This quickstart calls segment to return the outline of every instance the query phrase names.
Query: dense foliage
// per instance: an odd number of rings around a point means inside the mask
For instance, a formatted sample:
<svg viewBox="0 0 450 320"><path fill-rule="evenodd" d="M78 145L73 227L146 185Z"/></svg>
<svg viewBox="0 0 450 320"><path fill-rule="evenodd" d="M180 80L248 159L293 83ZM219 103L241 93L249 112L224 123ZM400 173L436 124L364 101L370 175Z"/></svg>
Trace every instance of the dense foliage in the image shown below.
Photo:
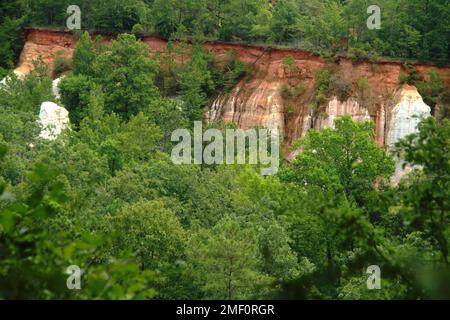
<svg viewBox="0 0 450 320"><path fill-rule="evenodd" d="M8 68L17 56L21 45L19 31L21 26L35 26L65 28L68 16L67 9L69 5L78 5L81 9L82 29L88 30L119 31L156 34L167 38L196 37L229 41L238 41L286 45L298 47L327 56L335 54L347 54L356 59L375 59L379 56L416 59L429 62L448 63L450 59L449 31L450 7L447 0L423 1L419 0L304 0L136 0L10 0L0 4L0 67ZM369 30L366 24L370 15L367 11L368 7L375 4L381 8L381 30Z"/></svg>
<svg viewBox="0 0 450 320"><path fill-rule="evenodd" d="M74 54L73 69L61 82L61 103L70 111L72 127L54 141L40 140L37 119L40 102L52 99L46 65L37 60L35 70L21 82L13 75L0 90L0 298L35 298L190 299L300 298L339 299L450 298L448 255L450 199L449 173L450 121L444 119L440 125L432 117L421 124L420 133L400 143L397 151L417 169L399 187L393 188L387 182L395 167L392 158L375 145L372 123L354 123L347 117L336 120L336 128L311 132L296 144L304 150L290 166L285 164L277 176L262 177L256 167L233 165L221 166L175 165L170 158L172 129L188 127L201 118L201 110L215 90L228 88L247 71L245 67L231 57L220 65L197 45L185 49L183 44L170 44L167 58L150 57L144 45L133 36L124 34L106 46L83 35ZM67 290L65 270L73 264L83 268L81 290ZM367 290L368 265L379 265L382 272L382 290ZM183 65L172 63L186 49L191 52ZM153 1L148 5L171 6L171 1ZM241 2L251 7L259 7L259 2ZM236 24L248 22L234 17ZM293 12L279 9L279 14ZM212 124L222 130L223 124Z"/></svg>

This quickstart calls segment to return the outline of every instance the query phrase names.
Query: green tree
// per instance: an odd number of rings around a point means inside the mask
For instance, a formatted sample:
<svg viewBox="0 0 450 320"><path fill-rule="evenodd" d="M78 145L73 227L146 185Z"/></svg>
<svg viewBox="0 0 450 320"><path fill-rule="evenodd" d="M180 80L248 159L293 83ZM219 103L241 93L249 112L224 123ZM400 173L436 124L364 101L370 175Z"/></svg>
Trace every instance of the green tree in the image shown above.
<svg viewBox="0 0 450 320"><path fill-rule="evenodd" d="M446 119L442 122L442 125L437 125L435 118L431 117L421 122L419 126L419 133L415 135L411 135L397 144L398 154L406 160L406 162L414 166L419 166L421 173L411 183L405 194L403 201L405 207L402 209L412 230L425 230L426 235L434 246L439 249L443 260L448 264L448 256L449 254L448 245L450 230L448 222L450 210L449 191L450 178L449 174L450 170L450 152L449 148L450 130L450 121Z"/></svg>
<svg viewBox="0 0 450 320"><path fill-rule="evenodd" d="M153 105L159 101L159 92L154 83L154 77L158 70L158 62L150 58L147 46L132 35L123 34L110 44L109 50L99 55L96 60L94 66L94 81L101 86L105 95L105 105L112 111L116 112L125 118L129 117L136 114L140 111L148 110Z"/></svg>
<svg viewBox="0 0 450 320"><path fill-rule="evenodd" d="M121 125L120 131L117 136L117 140L120 141L126 160L130 160L143 161L150 158L159 146L161 138L161 131L150 119L141 112L136 115L131 117L129 121Z"/></svg>
<svg viewBox="0 0 450 320"><path fill-rule="evenodd" d="M423 98L425 103L431 107L433 111L436 105L441 97L444 91L444 86L443 82L438 73L434 70L430 69L428 72L428 81L422 81L418 83L418 89Z"/></svg>
<svg viewBox="0 0 450 320"><path fill-rule="evenodd" d="M41 299L74 298L72 291L67 289L65 272L67 267L73 264L83 266L92 264L98 248L102 248L105 242L99 238L91 237L86 233L79 239L74 238L71 234L57 228L51 223L55 216L61 213L69 200L62 185L56 178L57 172L39 163L28 176L28 187L26 193L16 195L4 193L4 185L0 186L0 271L2 275L0 279L0 297L8 299ZM95 263L84 270L82 298L99 298L122 299L127 298L146 299L154 296L154 290L149 286L154 274L150 272L141 272L134 263L121 258L113 262L102 264ZM5 149L0 145L0 158L4 156Z"/></svg>
<svg viewBox="0 0 450 320"><path fill-rule="evenodd" d="M388 178L393 173L394 165L393 159L386 155L385 151L377 146L374 140L374 130L372 122L353 122L349 115L335 120L335 129L326 129L319 131L310 131L305 138L300 140L294 144L294 148L303 148L302 152L294 161L291 168L285 172L286 181L292 181L300 185L312 185L317 186L324 190L332 190L338 194L342 192L348 201L364 204L364 195L368 192L372 191L378 178Z"/></svg>
<svg viewBox="0 0 450 320"><path fill-rule="evenodd" d="M282 0L276 2L273 10L273 14L271 22L271 31L272 37L274 41L279 42L291 41L299 36L299 29L300 11L298 6L298 2L290 0Z"/></svg>
<svg viewBox="0 0 450 320"><path fill-rule="evenodd" d="M92 76L93 72L93 64L95 60L96 54L94 50L94 45L88 32L84 32L80 39L78 41L73 54L73 73L76 75L81 74L87 76Z"/></svg>
<svg viewBox="0 0 450 320"><path fill-rule="evenodd" d="M244 228L240 224L237 220L229 217L224 217L215 227L210 230L201 230L191 237L187 251L188 259L197 277L205 298L216 299L242 299L254 297L263 297L267 292L271 282L271 278L259 270L261 262L261 258L259 254L257 238L253 230Z"/></svg>
<svg viewBox="0 0 450 320"><path fill-rule="evenodd" d="M92 27L103 30L124 31L131 31L135 25L141 22L146 23L147 13L148 9L142 0L110 0L107 4L101 1L95 1L93 2L89 21Z"/></svg>
<svg viewBox="0 0 450 320"><path fill-rule="evenodd" d="M69 115L71 122L77 127L85 116L91 94L93 90L94 83L87 76L81 75L69 75L63 78L59 85L61 97L61 102L64 107L69 111Z"/></svg>
<svg viewBox="0 0 450 320"><path fill-rule="evenodd" d="M180 76L180 82L181 96L183 103L182 107L187 116L190 121L200 120L201 118L202 111L206 104L208 98L208 94L213 90L214 85L208 65L210 57L204 52L200 45L195 45L190 59Z"/></svg>
<svg viewBox="0 0 450 320"><path fill-rule="evenodd" d="M25 24L25 17L19 18L14 19L12 16L10 17L3 13L4 8L0 6L0 16L3 18L0 18L0 63L0 78L3 78L7 74L7 70L12 69L17 61L21 50L23 46L23 42L20 36L20 31L21 27Z"/></svg>
<svg viewBox="0 0 450 320"><path fill-rule="evenodd" d="M117 250L126 250L131 249L138 259L142 268L159 269L164 268L166 264L175 263L177 259L182 258L184 253L185 237L185 232L178 219L174 213L166 207L163 201L159 200L152 201L139 201L133 204L123 207L118 214L110 219L112 229L119 234L116 245Z"/></svg>

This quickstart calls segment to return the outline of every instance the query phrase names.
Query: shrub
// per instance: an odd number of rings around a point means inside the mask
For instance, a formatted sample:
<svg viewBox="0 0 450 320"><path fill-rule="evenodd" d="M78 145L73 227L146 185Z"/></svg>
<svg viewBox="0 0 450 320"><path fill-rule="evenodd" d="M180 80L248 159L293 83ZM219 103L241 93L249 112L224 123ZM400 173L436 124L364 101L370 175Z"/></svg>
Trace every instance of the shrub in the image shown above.
<svg viewBox="0 0 450 320"><path fill-rule="evenodd" d="M131 32L136 35L139 35L143 33L144 31L144 29L142 25L138 23L134 25Z"/></svg>
<svg viewBox="0 0 450 320"><path fill-rule="evenodd" d="M220 68L214 67L210 68L212 69L216 84L216 88L221 89L226 92L231 90L240 80L252 74L252 70L249 65L239 60L235 51L231 51L227 53L227 57L224 66Z"/></svg>
<svg viewBox="0 0 450 320"><path fill-rule="evenodd" d="M350 48L348 52L348 57L352 60L356 62L362 62L368 60L369 60L369 55L367 51L361 48Z"/></svg>
<svg viewBox="0 0 450 320"><path fill-rule="evenodd" d="M59 51L56 55L53 64L53 73L54 77L57 77L66 72L71 70L72 68L72 64L70 60L64 55L67 54L63 51Z"/></svg>
<svg viewBox="0 0 450 320"><path fill-rule="evenodd" d="M6 4L7 1L2 1L0 8L1 15L0 16L0 77L3 78L8 73L8 69L13 69L17 61L21 51L23 47L23 41L20 36L20 31L24 23L26 18L24 17L16 20L14 19L7 18L7 12L4 8L3 2L5 2L6 7L7 8L9 4Z"/></svg>
<svg viewBox="0 0 450 320"><path fill-rule="evenodd" d="M289 104L286 108L286 112L289 116L290 115L294 113L294 108L290 105Z"/></svg>
<svg viewBox="0 0 450 320"><path fill-rule="evenodd" d="M291 89L293 90L291 92L292 97L294 100L298 98L303 95L306 91L306 89L304 85L300 84Z"/></svg>
<svg viewBox="0 0 450 320"><path fill-rule="evenodd" d="M328 100L327 96L323 94L318 94L320 95L317 95L315 100L318 107L319 106L326 104Z"/></svg>
<svg viewBox="0 0 450 320"><path fill-rule="evenodd" d="M283 65L288 66L292 66L294 63L294 59L292 55L287 55L287 56L283 58L282 63Z"/></svg>
<svg viewBox="0 0 450 320"><path fill-rule="evenodd" d="M369 83L367 78L361 78L360 80L359 78L357 85L358 83L358 89L360 90L361 94L361 95L365 95L364 94L368 88L369 87Z"/></svg>
<svg viewBox="0 0 450 320"><path fill-rule="evenodd" d="M440 100L439 102L443 104L450 104L450 90L448 87L441 95L439 100Z"/></svg>
<svg viewBox="0 0 450 320"><path fill-rule="evenodd" d="M69 112L71 122L77 126L83 118L88 104L89 98L90 93L93 85L91 81L84 75L69 75L62 80L60 84L61 101L66 108Z"/></svg>
<svg viewBox="0 0 450 320"><path fill-rule="evenodd" d="M334 89L339 100L340 101L346 101L351 96L352 88L351 83L346 80L347 79L341 78L336 78L333 82Z"/></svg>
<svg viewBox="0 0 450 320"><path fill-rule="evenodd" d="M327 69L323 69L316 74L316 85L315 94L313 100L313 109L314 113L318 110L319 106L324 105L328 100L328 96L330 92L332 81L330 73Z"/></svg>
<svg viewBox="0 0 450 320"><path fill-rule="evenodd" d="M423 96L424 102L428 105L433 109L436 105L441 95L444 91L444 86L442 80L437 72L430 69L428 73L429 77L428 81L420 81L417 86L419 93Z"/></svg>
<svg viewBox="0 0 450 320"><path fill-rule="evenodd" d="M284 100L295 100L305 93L306 89L302 84L300 84L294 87L292 87L286 84L283 84L280 88L280 94Z"/></svg>
<svg viewBox="0 0 450 320"><path fill-rule="evenodd" d="M316 77L317 89L318 92L323 93L328 92L330 88L332 82L330 73L327 69L323 69L318 73Z"/></svg>
<svg viewBox="0 0 450 320"><path fill-rule="evenodd" d="M323 111L319 113L319 117L326 119L330 116L329 115L327 112Z"/></svg>
<svg viewBox="0 0 450 320"><path fill-rule="evenodd" d="M284 100L290 100L292 97L291 91L290 87L286 84L283 84L280 88L280 94Z"/></svg>
<svg viewBox="0 0 450 320"><path fill-rule="evenodd" d="M8 69L7 69L0 67L0 79L3 79L8 73Z"/></svg>
<svg viewBox="0 0 450 320"><path fill-rule="evenodd" d="M420 75L412 64L408 63L404 63L406 64L403 64L403 70L400 74L399 80L401 84L417 85L416 84L417 82L422 81L422 79Z"/></svg>

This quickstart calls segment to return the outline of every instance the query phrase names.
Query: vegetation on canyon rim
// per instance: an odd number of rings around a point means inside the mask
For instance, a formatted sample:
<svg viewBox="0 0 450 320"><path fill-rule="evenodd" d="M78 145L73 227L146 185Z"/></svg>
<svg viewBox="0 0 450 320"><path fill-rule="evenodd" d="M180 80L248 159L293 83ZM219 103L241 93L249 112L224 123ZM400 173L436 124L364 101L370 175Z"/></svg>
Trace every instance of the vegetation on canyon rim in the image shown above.
<svg viewBox="0 0 450 320"><path fill-rule="evenodd" d="M11 67L21 48L21 41L19 35L20 28L24 26L37 26L65 28L67 15L66 9L70 5L78 5L82 12L82 28L88 30L100 30L118 32L142 32L160 35L166 38L182 38L188 36L218 40L276 44L295 46L327 56L338 54L346 54L357 59L375 59L379 56L414 59L427 62L449 63L448 22L450 18L450 11L447 0L424 1L420 0L380 0L376 1L382 12L382 30L368 30L366 23L368 17L367 8L374 3L368 0L193 0L186 1L164 0L10 0L0 3L0 67L5 68Z"/></svg>
<svg viewBox="0 0 450 320"><path fill-rule="evenodd" d="M80 38L72 61L55 61L59 73L71 69L61 83L61 101L70 112L72 129L55 141L40 141L37 117L40 102L53 100L47 65L37 60L34 69L22 82L12 75L7 86L0 88L0 298L104 298L119 299L252 298L343 299L446 298L450 296L448 259L450 196L450 120L444 119L439 123L432 117L422 122L419 133L399 143L396 150L407 162L420 167L396 188L387 182L394 169L394 160L375 144L373 123L356 123L347 117L336 120L336 129L312 131L295 145L304 149L291 165L284 164L277 177L262 177L255 166L214 166L174 165L170 159L170 133L176 128L188 127L201 118L203 108L217 92L229 89L250 71L231 54L220 64L197 44L191 47L192 54L186 64L175 64L175 57L185 44L169 43L170 58L150 57L144 44L131 35L121 35L107 47L85 34ZM228 23L217 29L211 24L211 34L226 39L241 22L252 21L251 15L238 23L227 19L236 18L232 13L242 2L262 16L264 1L230 1L218 15ZM101 27L117 30L145 22L133 14L135 5L146 12L142 1L130 1L122 20L126 25L110 25L100 9L94 11L100 16L87 21L103 21ZM70 264L83 267L82 290L68 291L64 272ZM372 264L380 265L382 272L382 290L367 290L365 269ZM317 103L334 85L329 72L318 73ZM171 32L191 32L198 23L185 17L187 8ZM442 95L437 79L422 83L431 98ZM48 24L62 17L34 10L35 17L47 17ZM176 1L145 1L150 6L176 6ZM415 81L413 69L405 73L405 82ZM300 2L277 1L275 7ZM14 46L0 52L13 56ZM219 130L233 124L213 123ZM4 23L19 23L2 17ZM362 78L359 89L367 89ZM9 10L20 8L1 4ZM289 91L288 97L296 96L296 91ZM45 10L53 10L51 0ZM336 10L346 10L336 2ZM273 7L266 15L275 15Z"/></svg>

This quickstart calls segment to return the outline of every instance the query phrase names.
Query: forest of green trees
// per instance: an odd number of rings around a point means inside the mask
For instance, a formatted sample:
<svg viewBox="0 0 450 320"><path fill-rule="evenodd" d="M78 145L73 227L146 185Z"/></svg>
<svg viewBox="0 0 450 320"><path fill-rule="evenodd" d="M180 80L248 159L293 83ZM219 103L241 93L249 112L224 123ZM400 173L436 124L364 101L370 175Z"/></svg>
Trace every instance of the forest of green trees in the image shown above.
<svg viewBox="0 0 450 320"><path fill-rule="evenodd" d="M82 16L82 29L115 32L130 32L155 34L167 38L200 37L206 39L257 43L278 44L297 47L327 56L338 54L347 54L353 57L375 59L380 56L411 59L429 62L448 63L450 58L449 34L450 6L447 0L233 0L28 0L7 0L0 3L0 67L6 68L12 64L20 49L19 31L21 27L32 26L66 28L67 10L68 5L79 5ZM381 30L369 30L365 24L368 18L367 7L375 4L381 8Z"/></svg>
<svg viewBox="0 0 450 320"><path fill-rule="evenodd" d="M417 168L395 188L389 182L395 167L394 156L375 144L373 122L355 123L347 116L337 119L334 129L313 130L293 145L304 150L291 164L283 163L277 175L262 177L256 165L174 165L170 158L172 130L192 127L213 94L230 88L250 71L233 56L219 69L211 55L196 44L189 45L192 53L185 64L176 64L170 59L149 55L147 47L132 34L121 34L108 46L84 33L79 39L70 68L61 83L61 104L70 111L71 128L54 141L39 139L39 107L42 101L54 101L47 67L41 59L35 62L35 69L21 81L12 74L0 91L0 299L415 299L450 298L449 242L450 238L450 121L428 118L420 123L420 132L398 143L395 152ZM360 25L365 25L367 1L257 0L202 1L146 0L99 1L19 0L0 4L0 59L5 69L11 68L20 49L16 35L25 25L58 26L64 23L66 3L80 3L87 28L123 32L138 28L165 36L198 35L224 40L286 42L299 41L301 46L323 53L335 54L345 49L333 46L336 38L350 36L349 50L362 50L388 56L441 61L448 61L448 1L379 1L385 12L385 28L371 35ZM81 290L68 290L66 269L73 264L83 268ZM368 290L366 269L377 264L382 272L382 290ZM175 57L183 44L169 42L170 57ZM209 126L222 129L234 124L213 123Z"/></svg>

